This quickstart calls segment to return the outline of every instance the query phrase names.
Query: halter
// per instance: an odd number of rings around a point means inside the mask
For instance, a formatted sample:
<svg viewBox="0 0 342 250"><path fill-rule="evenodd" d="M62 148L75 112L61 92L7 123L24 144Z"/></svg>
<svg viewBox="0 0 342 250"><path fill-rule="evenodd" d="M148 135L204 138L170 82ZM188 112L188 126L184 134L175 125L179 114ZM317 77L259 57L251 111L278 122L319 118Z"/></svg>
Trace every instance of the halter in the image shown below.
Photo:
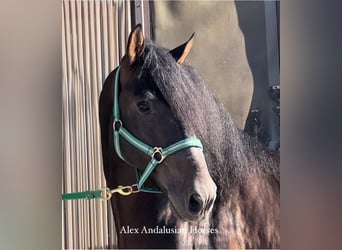
<svg viewBox="0 0 342 250"><path fill-rule="evenodd" d="M143 186L146 181L149 177L155 168L168 156L188 147L195 147L199 148L203 150L202 142L197 138L193 137L184 139L179 141L164 148L157 146L153 147L143 142L137 138L126 129L125 129L121 120L120 119L119 96L119 92L118 90L119 86L120 66L119 66L115 75L113 116L114 118L113 127L114 139L115 153L124 161L127 163L129 162L123 157L121 150L120 143L120 136L124 139L130 144L140 151L151 157L151 159L141 175L138 169L136 169L137 186L138 190L145 192L156 193L161 193L161 191L155 189L147 188Z"/></svg>
<svg viewBox="0 0 342 250"><path fill-rule="evenodd" d="M98 190L68 193L62 194L62 200L92 199L109 200L114 192L123 195L129 195L140 192L157 193L163 193L155 188L148 188L143 186L146 181L150 176L154 169L168 156L188 147L196 147L204 150L201 141L197 138L193 137L184 139L179 141L164 148L160 147L153 147L143 142L137 138L126 129L125 129L121 120L120 119L120 111L118 97L119 99L119 83L120 67L118 67L115 77L113 114L114 118L113 126L114 140L115 152L124 162L129 163L122 155L120 144L120 136L137 149L151 157L142 175L136 167L136 175L137 183L130 186L119 186L115 189L103 188Z"/></svg>

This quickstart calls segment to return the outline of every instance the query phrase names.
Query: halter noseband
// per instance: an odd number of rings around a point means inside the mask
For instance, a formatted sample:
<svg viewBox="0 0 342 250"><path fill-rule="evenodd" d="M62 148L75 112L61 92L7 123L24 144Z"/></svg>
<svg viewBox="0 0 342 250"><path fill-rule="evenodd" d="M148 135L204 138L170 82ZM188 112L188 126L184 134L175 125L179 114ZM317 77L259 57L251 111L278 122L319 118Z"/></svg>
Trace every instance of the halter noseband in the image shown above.
<svg viewBox="0 0 342 250"><path fill-rule="evenodd" d="M120 120L119 95L119 90L118 92L119 84L120 66L119 66L116 73L115 77L114 90L114 103L113 112L114 120L113 124L114 140L114 144L116 153L123 161L128 162L123 156L121 152L120 143L120 136L126 140L130 144L142 152L146 154L152 158L141 175L138 170L136 168L137 186L138 190L145 192L161 193L161 191L154 189L143 187L145 182L151 174L158 164L160 164L165 158L174 153L183 149L190 147L197 147L203 149L201 141L197 138L193 137L184 139L168 146L164 148L160 147L153 147L143 142L137 138L126 129L125 129L121 120Z"/></svg>

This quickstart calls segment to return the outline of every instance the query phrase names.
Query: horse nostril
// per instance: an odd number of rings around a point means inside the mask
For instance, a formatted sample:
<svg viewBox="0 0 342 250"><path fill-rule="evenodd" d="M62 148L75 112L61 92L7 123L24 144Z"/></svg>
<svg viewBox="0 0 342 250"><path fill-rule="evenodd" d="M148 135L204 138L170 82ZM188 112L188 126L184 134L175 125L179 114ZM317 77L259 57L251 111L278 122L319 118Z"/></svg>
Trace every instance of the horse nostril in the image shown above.
<svg viewBox="0 0 342 250"><path fill-rule="evenodd" d="M215 198L214 199L210 199L208 203L206 208L207 210L211 210L214 204Z"/></svg>
<svg viewBox="0 0 342 250"><path fill-rule="evenodd" d="M190 196L189 203L189 210L192 214L197 215L198 215L203 208L204 202L199 194L195 193Z"/></svg>

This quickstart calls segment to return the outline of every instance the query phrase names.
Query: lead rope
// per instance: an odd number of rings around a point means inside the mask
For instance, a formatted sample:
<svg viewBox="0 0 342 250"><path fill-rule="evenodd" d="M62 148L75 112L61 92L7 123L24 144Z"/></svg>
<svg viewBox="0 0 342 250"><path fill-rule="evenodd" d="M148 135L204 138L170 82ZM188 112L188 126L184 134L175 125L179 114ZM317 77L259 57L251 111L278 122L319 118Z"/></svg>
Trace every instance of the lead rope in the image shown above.
<svg viewBox="0 0 342 250"><path fill-rule="evenodd" d="M92 191L76 192L72 193L68 193L62 194L62 200L66 200L91 199L100 199L104 201L106 201L110 199L114 193L117 193L121 195L126 196L131 194L140 192L139 188L138 190L137 188L137 184L134 184L130 186L119 186L116 188L111 190L108 188L102 188L98 190Z"/></svg>

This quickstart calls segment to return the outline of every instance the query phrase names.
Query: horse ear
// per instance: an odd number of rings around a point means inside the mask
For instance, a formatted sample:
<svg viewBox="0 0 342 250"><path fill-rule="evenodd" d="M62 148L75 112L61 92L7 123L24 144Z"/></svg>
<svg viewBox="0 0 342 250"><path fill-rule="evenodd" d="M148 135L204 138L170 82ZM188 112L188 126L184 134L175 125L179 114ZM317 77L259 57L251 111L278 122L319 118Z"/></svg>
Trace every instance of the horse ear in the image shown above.
<svg viewBox="0 0 342 250"><path fill-rule="evenodd" d="M129 60L129 64L131 65L137 60L139 56L141 56L144 50L144 38L141 24L137 24L131 32L128 39L128 42L126 50L126 56L127 54Z"/></svg>
<svg viewBox="0 0 342 250"><path fill-rule="evenodd" d="M188 41L187 41L183 44L174 49L169 52L174 58L177 62L179 65L183 64L187 57L192 47L193 43L193 38L195 34L194 32L189 39Z"/></svg>

